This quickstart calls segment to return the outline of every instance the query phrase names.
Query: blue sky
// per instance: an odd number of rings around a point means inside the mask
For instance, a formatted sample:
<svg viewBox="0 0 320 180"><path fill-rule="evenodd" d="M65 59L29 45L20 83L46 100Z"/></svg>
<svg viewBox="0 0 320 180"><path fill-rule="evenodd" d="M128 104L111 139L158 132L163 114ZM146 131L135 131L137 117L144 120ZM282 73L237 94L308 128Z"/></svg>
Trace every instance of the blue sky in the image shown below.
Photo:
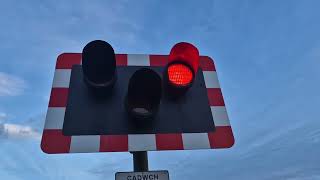
<svg viewBox="0 0 320 180"><path fill-rule="evenodd" d="M39 138L44 121L43 117L47 108L56 57L63 52L80 52L85 44L92 40L101 39L110 42L117 53L168 54L172 45L181 41L191 42L199 48L201 54L214 57L230 120L235 134L236 144L232 149L212 151L156 152L150 153L150 165L152 169L168 169L172 179L206 179L210 178L241 179L320 179L320 173L318 152L320 151L319 111L320 103L320 78L318 73L320 66L320 14L319 10L320 2L315 0L301 1L297 0L277 1L230 0L204 1L129 1L125 0L115 1L44 1L36 0L30 1L2 0L0 8L0 125L13 129L11 134L0 133L0 152L7 155L0 160L0 176L9 179L113 179L115 171L128 171L132 169L130 153L63 155L45 155L39 148Z"/></svg>

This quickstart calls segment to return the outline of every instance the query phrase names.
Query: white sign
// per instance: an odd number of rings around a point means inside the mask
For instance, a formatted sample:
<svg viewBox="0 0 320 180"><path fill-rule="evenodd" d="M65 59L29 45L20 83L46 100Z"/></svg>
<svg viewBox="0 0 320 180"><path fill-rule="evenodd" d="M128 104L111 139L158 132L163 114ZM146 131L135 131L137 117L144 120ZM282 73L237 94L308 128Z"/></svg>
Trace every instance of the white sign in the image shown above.
<svg viewBox="0 0 320 180"><path fill-rule="evenodd" d="M148 171L146 172L117 172L115 176L115 180L169 180L169 175L168 171Z"/></svg>

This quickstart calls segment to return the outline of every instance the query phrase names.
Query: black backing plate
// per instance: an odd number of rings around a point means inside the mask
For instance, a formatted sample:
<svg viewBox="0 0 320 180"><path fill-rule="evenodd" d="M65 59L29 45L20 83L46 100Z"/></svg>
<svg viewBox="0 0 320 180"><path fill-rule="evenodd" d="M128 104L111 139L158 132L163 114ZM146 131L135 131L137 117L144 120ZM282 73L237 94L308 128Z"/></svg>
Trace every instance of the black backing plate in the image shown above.
<svg viewBox="0 0 320 180"><path fill-rule="evenodd" d="M199 69L192 87L187 92L184 96L179 99L174 101L166 97L164 92L158 113L153 121L143 122L138 122L129 118L125 109L124 102L127 91L128 83L130 78L135 71L144 66L121 66L117 67L117 81L115 85L111 96L104 98L97 98L88 88L83 79L83 75L81 65L75 65L72 69L68 98L63 128L63 134L68 136L75 135L110 135L133 134L149 134L172 133L190 133L211 132L215 130L215 127L209 103L202 70ZM147 67L159 73L162 78L162 72L165 67Z"/></svg>

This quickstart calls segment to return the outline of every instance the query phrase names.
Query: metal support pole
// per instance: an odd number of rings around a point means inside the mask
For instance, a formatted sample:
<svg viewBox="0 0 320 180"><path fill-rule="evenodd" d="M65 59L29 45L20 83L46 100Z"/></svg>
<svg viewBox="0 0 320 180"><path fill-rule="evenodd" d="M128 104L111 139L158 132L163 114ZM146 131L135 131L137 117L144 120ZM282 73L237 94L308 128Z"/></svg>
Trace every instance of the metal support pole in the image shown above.
<svg viewBox="0 0 320 180"><path fill-rule="evenodd" d="M137 152L132 152L133 156L133 161L134 171L137 172L148 171L148 158L147 151L139 151Z"/></svg>

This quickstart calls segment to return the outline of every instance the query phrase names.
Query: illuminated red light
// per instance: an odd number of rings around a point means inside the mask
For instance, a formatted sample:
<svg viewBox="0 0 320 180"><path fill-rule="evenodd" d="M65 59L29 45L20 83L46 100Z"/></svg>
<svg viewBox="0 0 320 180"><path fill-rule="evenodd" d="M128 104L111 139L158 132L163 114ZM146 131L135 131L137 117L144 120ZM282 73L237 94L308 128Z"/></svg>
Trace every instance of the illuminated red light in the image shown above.
<svg viewBox="0 0 320 180"><path fill-rule="evenodd" d="M189 65L192 70L193 70L194 74L196 74L198 69L199 63L199 52L197 48L193 45L189 43L185 42L181 42L176 44L172 47L172 48L169 55L168 63L170 64L176 62L182 62L185 64Z"/></svg>
<svg viewBox="0 0 320 180"><path fill-rule="evenodd" d="M192 83L193 78L193 74L191 69L187 66L183 64L173 64L169 66L167 72L168 70L168 76L169 82L176 86L187 86Z"/></svg>

